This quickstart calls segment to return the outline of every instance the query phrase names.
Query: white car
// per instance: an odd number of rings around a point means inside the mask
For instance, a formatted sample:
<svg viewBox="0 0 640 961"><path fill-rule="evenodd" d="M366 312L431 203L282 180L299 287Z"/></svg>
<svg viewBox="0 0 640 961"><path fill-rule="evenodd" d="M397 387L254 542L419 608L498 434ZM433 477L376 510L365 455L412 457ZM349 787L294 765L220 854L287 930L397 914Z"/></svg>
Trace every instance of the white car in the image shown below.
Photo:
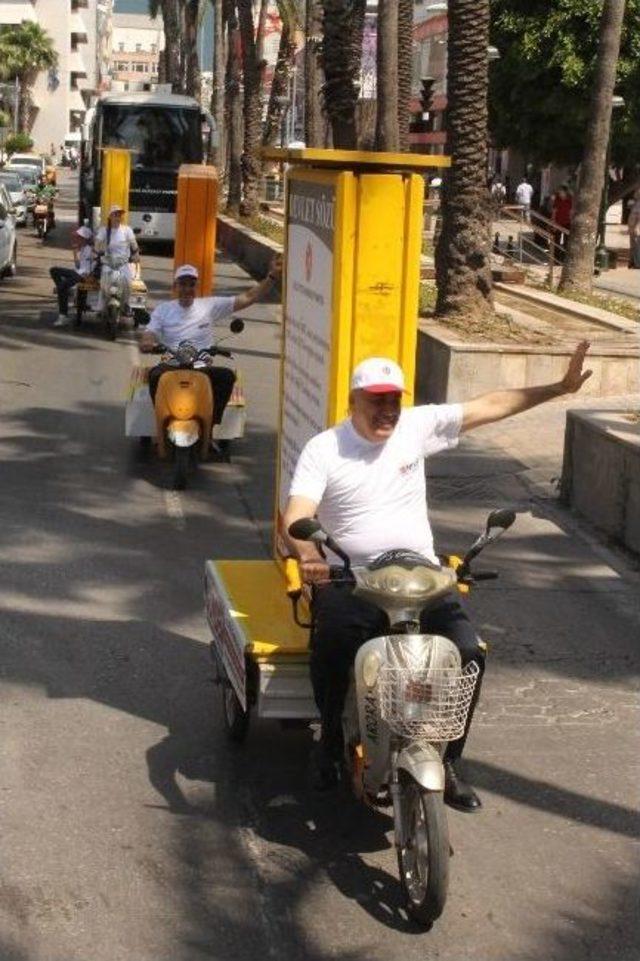
<svg viewBox="0 0 640 961"><path fill-rule="evenodd" d="M4 184L9 194L13 205L16 224L21 226L26 225L27 221L28 198L24 188L23 182L17 173L0 170L0 183Z"/></svg>
<svg viewBox="0 0 640 961"><path fill-rule="evenodd" d="M37 172L39 177L45 175L46 163L45 158L39 155L31 153L13 153L10 158L10 164L17 166L29 166L34 168Z"/></svg>
<svg viewBox="0 0 640 961"><path fill-rule="evenodd" d="M12 201L4 184L0 183L0 277L15 276L17 268L17 245L15 219L12 213Z"/></svg>

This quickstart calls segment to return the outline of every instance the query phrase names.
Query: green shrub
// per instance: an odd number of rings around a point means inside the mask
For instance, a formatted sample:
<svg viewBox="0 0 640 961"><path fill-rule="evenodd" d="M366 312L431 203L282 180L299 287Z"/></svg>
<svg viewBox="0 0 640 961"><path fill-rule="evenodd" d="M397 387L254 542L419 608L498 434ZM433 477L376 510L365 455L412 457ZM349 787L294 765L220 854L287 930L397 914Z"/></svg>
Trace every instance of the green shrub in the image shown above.
<svg viewBox="0 0 640 961"><path fill-rule="evenodd" d="M0 128L7 128L11 126L11 119L10 115L6 112L0 109Z"/></svg>
<svg viewBox="0 0 640 961"><path fill-rule="evenodd" d="M5 144L5 151L10 155L14 153L27 152L31 150L33 146L33 140L27 133L21 132L8 137Z"/></svg>

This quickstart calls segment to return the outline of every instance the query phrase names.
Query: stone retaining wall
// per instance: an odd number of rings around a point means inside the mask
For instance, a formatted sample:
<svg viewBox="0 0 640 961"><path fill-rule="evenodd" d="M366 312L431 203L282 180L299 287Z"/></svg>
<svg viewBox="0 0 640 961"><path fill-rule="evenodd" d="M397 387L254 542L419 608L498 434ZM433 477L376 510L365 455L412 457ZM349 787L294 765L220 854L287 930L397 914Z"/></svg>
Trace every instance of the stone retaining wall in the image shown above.
<svg viewBox="0 0 640 961"><path fill-rule="evenodd" d="M637 414L616 410L596 410L584 411L568 410L567 417L561 491L561 499L619 544L640 556L640 421Z"/></svg>

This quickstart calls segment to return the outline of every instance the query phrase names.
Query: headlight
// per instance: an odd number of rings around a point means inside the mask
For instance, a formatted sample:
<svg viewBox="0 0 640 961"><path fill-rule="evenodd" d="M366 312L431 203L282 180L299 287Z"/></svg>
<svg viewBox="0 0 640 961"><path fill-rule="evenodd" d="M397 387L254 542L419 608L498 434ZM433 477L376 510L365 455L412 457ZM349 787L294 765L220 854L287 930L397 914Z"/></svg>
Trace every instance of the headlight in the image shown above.
<svg viewBox="0 0 640 961"><path fill-rule="evenodd" d="M372 651L365 655L362 667L362 674L365 685L371 689L376 683L381 665L382 661L380 655L376 652Z"/></svg>

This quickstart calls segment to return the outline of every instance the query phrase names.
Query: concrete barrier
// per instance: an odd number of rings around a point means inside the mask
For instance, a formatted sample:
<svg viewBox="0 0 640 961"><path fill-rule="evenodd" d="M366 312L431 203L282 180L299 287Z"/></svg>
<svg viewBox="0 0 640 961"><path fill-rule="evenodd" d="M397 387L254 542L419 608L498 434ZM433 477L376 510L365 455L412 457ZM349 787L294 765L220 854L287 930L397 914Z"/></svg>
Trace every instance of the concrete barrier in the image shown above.
<svg viewBox="0 0 640 961"><path fill-rule="evenodd" d="M560 346L517 344L472 343L463 340L437 322L420 320L419 327L416 386L416 397L422 402L438 403L467 400L489 390L538 385L559 380L564 376L574 345ZM593 370L592 376L586 383L582 393L599 397L630 394L640 390L640 367L637 348L593 344L589 352L588 366Z"/></svg>
<svg viewBox="0 0 640 961"><path fill-rule="evenodd" d="M640 418L638 413L599 409L586 411L568 410L567 416L560 498L617 543L640 556Z"/></svg>
<svg viewBox="0 0 640 961"><path fill-rule="evenodd" d="M274 257L283 251L282 245L275 242L233 219L219 214L217 220L217 244L223 251L231 256L247 270L253 276L261 278L265 276Z"/></svg>

